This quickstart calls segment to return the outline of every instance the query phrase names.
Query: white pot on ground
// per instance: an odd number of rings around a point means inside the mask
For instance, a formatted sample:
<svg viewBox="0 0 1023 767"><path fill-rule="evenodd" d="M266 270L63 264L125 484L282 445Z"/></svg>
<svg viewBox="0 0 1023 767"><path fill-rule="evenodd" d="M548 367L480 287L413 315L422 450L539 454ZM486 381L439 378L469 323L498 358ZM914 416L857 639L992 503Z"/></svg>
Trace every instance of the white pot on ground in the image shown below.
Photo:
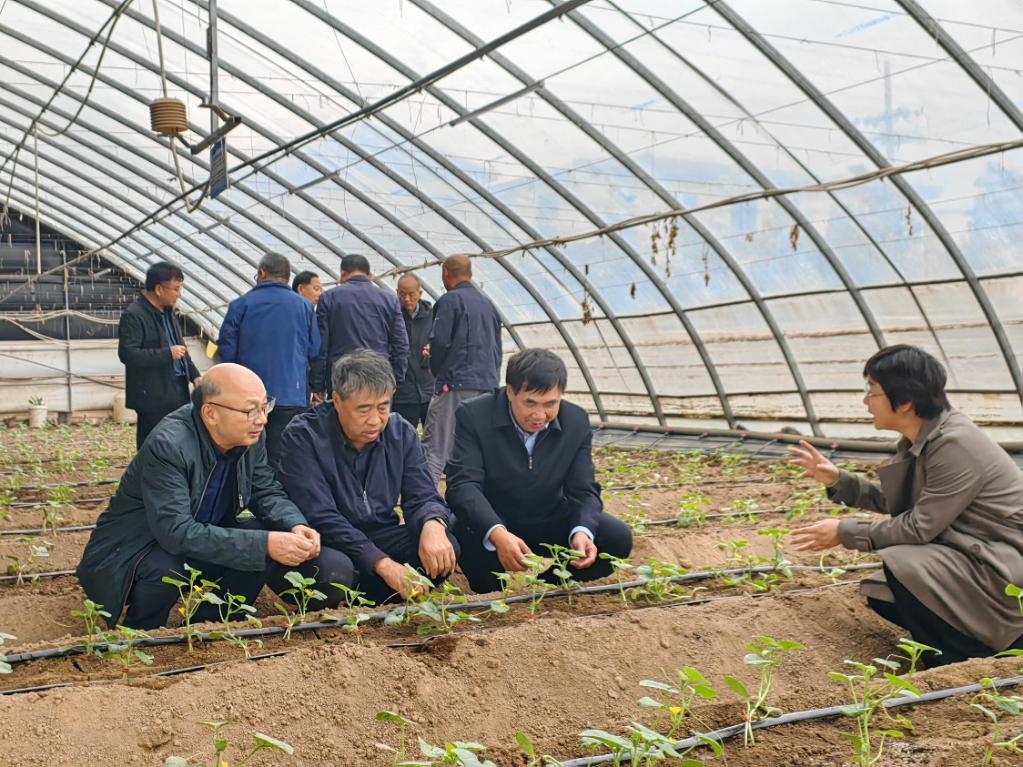
<svg viewBox="0 0 1023 767"><path fill-rule="evenodd" d="M45 405L30 405L28 423L29 427L38 429L46 426L47 421L48 407Z"/></svg>

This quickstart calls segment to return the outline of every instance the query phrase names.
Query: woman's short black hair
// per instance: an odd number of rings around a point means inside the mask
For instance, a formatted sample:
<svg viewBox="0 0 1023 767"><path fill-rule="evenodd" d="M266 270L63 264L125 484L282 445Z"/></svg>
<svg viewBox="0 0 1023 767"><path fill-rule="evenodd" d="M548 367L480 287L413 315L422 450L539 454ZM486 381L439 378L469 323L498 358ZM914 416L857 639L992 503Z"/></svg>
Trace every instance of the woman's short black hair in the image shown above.
<svg viewBox="0 0 1023 767"><path fill-rule="evenodd" d="M915 346L900 344L884 348L876 353L865 363L863 375L872 379L881 387L893 409L908 402L912 402L914 411L921 418L930 419L951 406L944 390L947 379L945 368L937 359L927 352Z"/></svg>
<svg viewBox="0 0 1023 767"><path fill-rule="evenodd" d="M312 271L305 270L298 273L294 278L292 282L292 289L294 292L298 292L299 287L309 284L314 278L318 278L318 274Z"/></svg>
<svg viewBox="0 0 1023 767"><path fill-rule="evenodd" d="M527 349L514 354L508 361L506 371L506 382L517 395L522 390L542 392L557 388L561 392L565 391L567 384L567 371L563 361L554 353L545 349Z"/></svg>

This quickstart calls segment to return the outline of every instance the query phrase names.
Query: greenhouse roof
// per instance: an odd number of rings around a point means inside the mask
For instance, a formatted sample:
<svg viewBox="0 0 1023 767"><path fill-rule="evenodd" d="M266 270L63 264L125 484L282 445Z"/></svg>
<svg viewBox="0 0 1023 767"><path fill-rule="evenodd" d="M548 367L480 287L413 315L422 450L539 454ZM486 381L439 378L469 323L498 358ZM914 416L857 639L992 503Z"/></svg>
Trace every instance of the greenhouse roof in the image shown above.
<svg viewBox="0 0 1023 767"><path fill-rule="evenodd" d="M190 212L210 176L210 154L158 136L150 130L149 103L167 93L186 102L193 144L209 133L210 74L206 51L208 3L171 0L149 0L0 0L0 178L12 209L40 214L40 219L139 278L155 260L174 260L188 275L180 308L215 336L229 301L252 286L259 258L274 251L335 281L342 254L363 253L385 286L405 267L415 267L430 297L443 293L438 262L452 252L476 254L475 280L500 308L510 348L542 345L565 354L573 398L606 420L740 425L858 435L863 361L882 345L914 342L947 364L952 401L989 425L1023 424L1023 261L1017 244L1023 231L1023 4L1015 0L863 0L433 0L218 2L218 99L225 112L243 119L226 137L231 188ZM186 187L197 189L183 200L174 153Z"/></svg>

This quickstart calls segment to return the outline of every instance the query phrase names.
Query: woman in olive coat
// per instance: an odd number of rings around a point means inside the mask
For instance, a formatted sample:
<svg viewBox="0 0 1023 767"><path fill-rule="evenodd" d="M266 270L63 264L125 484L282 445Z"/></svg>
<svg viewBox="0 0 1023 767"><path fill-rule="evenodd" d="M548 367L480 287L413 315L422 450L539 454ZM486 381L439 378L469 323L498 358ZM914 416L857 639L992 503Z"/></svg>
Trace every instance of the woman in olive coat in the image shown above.
<svg viewBox="0 0 1023 767"><path fill-rule="evenodd" d="M879 485L836 467L805 441L789 450L808 476L826 485L831 500L887 515L877 519L829 519L794 531L792 540L800 550L819 551L839 545L862 551L877 551L883 561L883 573L865 580L862 590L875 612L909 631L915 640L941 650L941 657L924 656L931 666L991 655L1011 647L1023 647L1023 617L1015 599L1004 594L1007 583L1023 584L1023 475L1010 456L966 416L950 406L944 390L947 375L938 360L917 347L898 345L880 350L864 365L865 403L876 427L901 433L895 455L878 466Z"/></svg>

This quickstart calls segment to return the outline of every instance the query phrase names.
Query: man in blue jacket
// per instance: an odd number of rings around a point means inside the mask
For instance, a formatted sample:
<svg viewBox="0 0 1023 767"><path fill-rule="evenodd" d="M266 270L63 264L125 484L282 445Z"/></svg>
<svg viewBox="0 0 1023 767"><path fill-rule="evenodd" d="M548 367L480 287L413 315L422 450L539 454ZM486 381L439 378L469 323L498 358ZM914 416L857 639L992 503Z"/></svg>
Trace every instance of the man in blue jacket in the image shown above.
<svg viewBox="0 0 1023 767"><path fill-rule="evenodd" d="M471 261L466 255L453 255L446 259L442 268L442 280L447 292L438 299L434 307L429 349L430 367L435 377L434 396L428 409L423 441L434 481L440 480L452 449L456 410L460 403L498 387L502 353L501 322L496 307L472 283Z"/></svg>
<svg viewBox="0 0 1023 767"><path fill-rule="evenodd" d="M248 293L231 302L221 327L218 342L220 359L225 362L236 362L255 372L265 384L268 397L276 403L269 413L266 428L266 450L272 467L277 463L280 437L288 423L308 406L307 369L320 350L320 337L312 305L289 288L290 264L286 256L270 253L259 262L257 284Z"/></svg>
<svg viewBox="0 0 1023 767"><path fill-rule="evenodd" d="M320 401L325 400L330 379L330 369L336 359L357 349L368 349L389 358L397 384L404 380L408 361L408 337L397 298L371 281L369 261L363 256L350 254L342 257L340 284L322 294L315 310L322 341L321 353L314 362L311 385L315 398Z"/></svg>
<svg viewBox="0 0 1023 767"><path fill-rule="evenodd" d="M500 587L495 573L524 571L524 557L532 552L546 556L545 543L569 547L582 555L570 563L576 580L583 581L609 576L612 564L598 556L602 552L621 559L629 556L633 538L629 526L604 511L592 460L592 433L588 416L580 406L561 400L568 380L564 362L549 350L527 349L508 359L505 387L467 402L457 410L454 452L447 467L447 500L458 519L457 533L462 549L461 567L474 592L493 592Z"/></svg>
<svg viewBox="0 0 1023 767"><path fill-rule="evenodd" d="M329 584L333 582L356 588L378 604L410 593L407 565L425 572L436 584L455 569L459 545L450 531L455 520L433 484L414 427L390 408L396 382L386 357L362 349L340 358L332 368L332 398L293 420L283 436L280 475L286 491L321 536L322 548L319 557L302 565L301 572L315 579L329 599L315 608L336 606L342 594Z"/></svg>
<svg viewBox="0 0 1023 767"><path fill-rule="evenodd" d="M184 564L200 570L203 578L219 582L220 597L228 593L244 596L250 604L260 592L271 563L290 569L319 554L319 537L285 493L269 468L261 436L270 405L259 377L239 365L226 363L210 368L192 395L192 401L161 420L130 464L106 510L99 517L76 572L85 593L113 616L107 622L146 630L163 626L179 596L177 587L163 582L163 577L187 576ZM195 620L217 620L217 607L204 603ZM239 520L237 514L245 508L253 512L254 520ZM124 620L118 619L127 603Z"/></svg>

